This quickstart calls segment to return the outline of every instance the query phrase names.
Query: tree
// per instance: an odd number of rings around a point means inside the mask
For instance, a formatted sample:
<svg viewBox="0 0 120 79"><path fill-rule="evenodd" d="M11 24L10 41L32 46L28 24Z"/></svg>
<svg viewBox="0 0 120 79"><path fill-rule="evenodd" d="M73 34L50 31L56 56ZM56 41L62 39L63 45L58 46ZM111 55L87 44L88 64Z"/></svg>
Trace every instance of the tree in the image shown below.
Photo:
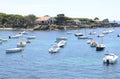
<svg viewBox="0 0 120 79"><path fill-rule="evenodd" d="M95 22L96 21L100 19L97 17L94 18Z"/></svg>
<svg viewBox="0 0 120 79"><path fill-rule="evenodd" d="M26 24L26 25L32 27L30 26L34 26L36 18L36 16L31 14L32 15L25 16Z"/></svg>

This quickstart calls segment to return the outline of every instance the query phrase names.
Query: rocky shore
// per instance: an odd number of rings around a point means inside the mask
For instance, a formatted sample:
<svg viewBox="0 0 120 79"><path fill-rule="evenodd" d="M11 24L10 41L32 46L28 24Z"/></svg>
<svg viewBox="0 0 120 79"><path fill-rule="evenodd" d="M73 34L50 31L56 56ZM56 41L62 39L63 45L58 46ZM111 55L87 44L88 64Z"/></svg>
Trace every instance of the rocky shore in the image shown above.
<svg viewBox="0 0 120 79"><path fill-rule="evenodd" d="M70 30L75 29L88 28L103 28L116 27L120 27L120 24L114 23L115 24L110 23L108 24L93 24L87 25L89 24L79 25L53 25L55 24L49 25L37 25L32 28L26 28L28 29L24 28L0 28L0 30L27 30L31 31L36 30L45 30L43 31L50 30Z"/></svg>
<svg viewBox="0 0 120 79"><path fill-rule="evenodd" d="M87 25L89 24L79 25L38 25L33 28L33 30L64 30L75 29L88 28L103 28L116 27L120 27L120 24L114 24L111 23L107 24L93 24Z"/></svg>

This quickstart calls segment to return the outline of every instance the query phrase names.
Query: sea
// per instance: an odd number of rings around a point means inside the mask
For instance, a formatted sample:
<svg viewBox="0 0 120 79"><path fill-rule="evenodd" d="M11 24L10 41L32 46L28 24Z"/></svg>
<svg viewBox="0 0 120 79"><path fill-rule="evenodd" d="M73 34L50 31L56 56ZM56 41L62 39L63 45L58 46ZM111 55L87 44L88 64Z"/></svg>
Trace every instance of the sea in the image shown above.
<svg viewBox="0 0 120 79"><path fill-rule="evenodd" d="M29 36L36 36L36 38L34 39L30 39L30 43L25 46L23 51L22 52L10 53L6 53L6 50L12 48L16 48L19 41L21 41L21 38L11 39L8 38L9 36L17 34L21 32L22 31L10 31L0 30L0 37L6 39L7 39L7 41L0 44L0 79L120 79L120 58L118 58L117 63L109 65L107 65L103 64L103 57L105 57L105 54L109 53L113 53L120 57L120 37L117 37L118 34L120 34L120 27L115 27L117 28L102 28L84 29L70 30L62 31L58 30L50 31L27 31L28 33L24 35L23 34L22 40L27 40L28 35ZM105 44L105 49L101 51L96 51L96 48L92 47L91 48L89 44L87 44L88 39L78 39L74 34L78 32L81 32L91 38L94 38L97 42ZM56 38L60 38L58 37L67 37L67 44L56 53L49 53L49 49L55 44L56 44ZM106 33L104 37L97 37L97 35L102 33L102 32L106 30L111 30L109 29L113 29L115 30L111 33L107 34ZM96 31L96 35L92 35L88 34L92 31Z"/></svg>

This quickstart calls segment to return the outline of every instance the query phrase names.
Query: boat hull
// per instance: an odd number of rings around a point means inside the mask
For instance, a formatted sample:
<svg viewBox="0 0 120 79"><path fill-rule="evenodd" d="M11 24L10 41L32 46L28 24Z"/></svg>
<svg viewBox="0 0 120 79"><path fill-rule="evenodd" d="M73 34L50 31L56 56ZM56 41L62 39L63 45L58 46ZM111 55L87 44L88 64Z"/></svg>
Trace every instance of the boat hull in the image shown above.
<svg viewBox="0 0 120 79"><path fill-rule="evenodd" d="M24 49L20 48L10 48L12 49L8 49L7 48L6 53L13 53L20 52Z"/></svg>
<svg viewBox="0 0 120 79"><path fill-rule="evenodd" d="M103 59L103 63L106 64L115 64L117 62L118 56L117 56L113 54L111 55L112 54L105 56Z"/></svg>
<svg viewBox="0 0 120 79"><path fill-rule="evenodd" d="M96 47L96 51L101 51L105 49L105 47Z"/></svg>

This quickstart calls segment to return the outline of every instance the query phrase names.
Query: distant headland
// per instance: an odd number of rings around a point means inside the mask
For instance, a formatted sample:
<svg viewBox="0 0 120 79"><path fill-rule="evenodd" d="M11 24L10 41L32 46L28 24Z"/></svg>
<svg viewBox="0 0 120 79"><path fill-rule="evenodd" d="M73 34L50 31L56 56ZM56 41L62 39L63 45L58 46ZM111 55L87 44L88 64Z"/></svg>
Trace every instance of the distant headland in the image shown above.
<svg viewBox="0 0 120 79"><path fill-rule="evenodd" d="M23 29L38 30L61 30L72 29L87 28L96 28L100 27L98 28L103 27L119 27L120 25L120 24L116 23L115 21L111 23L110 23L108 18L107 20L107 18L101 21L100 21L98 17L93 18L95 19L83 18L75 18L67 17L63 14L59 14L55 17L51 17L48 15L47 15L40 17L36 17L35 15L31 14L26 16L11 14L0 13L0 30L4 30L2 29L9 30L16 30Z"/></svg>

